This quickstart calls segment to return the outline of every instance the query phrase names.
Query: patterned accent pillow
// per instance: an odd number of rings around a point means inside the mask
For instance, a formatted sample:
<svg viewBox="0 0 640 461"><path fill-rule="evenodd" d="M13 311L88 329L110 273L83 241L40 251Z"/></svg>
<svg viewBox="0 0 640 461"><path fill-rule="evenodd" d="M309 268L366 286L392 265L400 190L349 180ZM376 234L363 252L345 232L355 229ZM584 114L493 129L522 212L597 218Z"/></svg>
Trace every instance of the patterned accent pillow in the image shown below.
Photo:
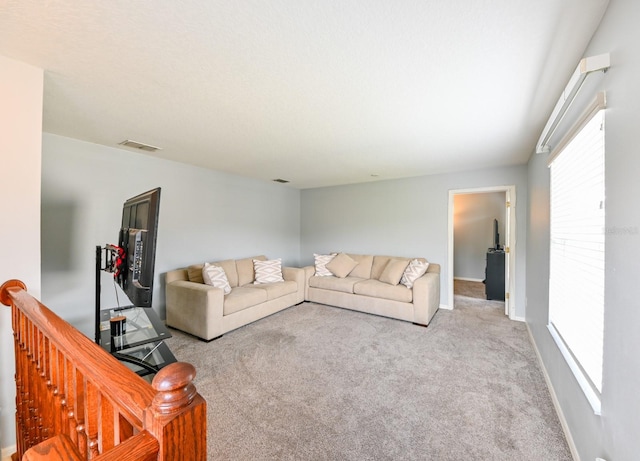
<svg viewBox="0 0 640 461"><path fill-rule="evenodd" d="M425 261L421 261L417 259L413 259L409 264L405 270L400 281L404 285L411 290L415 281L420 277L425 274L429 266L429 263Z"/></svg>
<svg viewBox="0 0 640 461"><path fill-rule="evenodd" d="M269 283L284 282L283 275L282 276L281 258L273 260L268 260L264 261L258 260L253 260L255 275L255 279L254 284L264 284Z"/></svg>
<svg viewBox="0 0 640 461"><path fill-rule="evenodd" d="M315 267L315 276L332 276L333 274L326 268L326 264L330 262L336 255L335 253L326 255L318 254L314 253Z"/></svg>
<svg viewBox="0 0 640 461"><path fill-rule="evenodd" d="M217 288L223 289L225 295L231 293L231 288L225 272L223 268L219 266L213 265L205 262L202 272L202 276L205 284L213 286Z"/></svg>
<svg viewBox="0 0 640 461"><path fill-rule="evenodd" d="M346 277L359 263L344 253L340 253L331 260L325 267L334 275L340 278Z"/></svg>

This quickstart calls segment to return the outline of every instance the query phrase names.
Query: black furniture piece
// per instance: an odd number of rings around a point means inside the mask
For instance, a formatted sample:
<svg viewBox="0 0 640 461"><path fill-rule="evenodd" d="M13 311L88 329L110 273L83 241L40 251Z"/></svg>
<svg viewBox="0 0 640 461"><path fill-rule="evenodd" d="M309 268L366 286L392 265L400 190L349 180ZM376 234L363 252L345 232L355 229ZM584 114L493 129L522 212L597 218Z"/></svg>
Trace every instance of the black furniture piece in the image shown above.
<svg viewBox="0 0 640 461"><path fill-rule="evenodd" d="M504 251L488 251L486 257L485 283L486 300L505 300L505 255Z"/></svg>

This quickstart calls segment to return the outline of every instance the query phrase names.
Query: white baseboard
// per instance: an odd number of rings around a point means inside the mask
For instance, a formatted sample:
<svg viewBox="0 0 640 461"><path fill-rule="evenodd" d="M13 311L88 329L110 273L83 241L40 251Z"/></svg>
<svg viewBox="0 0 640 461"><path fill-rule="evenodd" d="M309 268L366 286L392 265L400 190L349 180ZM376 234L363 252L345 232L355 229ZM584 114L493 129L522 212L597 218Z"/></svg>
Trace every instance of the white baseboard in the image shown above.
<svg viewBox="0 0 640 461"><path fill-rule="evenodd" d="M528 324L526 324L529 337L535 352L552 399L553 404L559 419L572 456L574 461L581 461L577 448L573 439L563 412L549 376L535 341Z"/></svg>
<svg viewBox="0 0 640 461"><path fill-rule="evenodd" d="M444 304L440 304L439 307L440 309L451 310L452 310L452 307L449 306Z"/></svg>
<svg viewBox="0 0 640 461"><path fill-rule="evenodd" d="M0 458L3 461L11 461L11 457L17 450L16 444L12 446L2 448Z"/></svg>
<svg viewBox="0 0 640 461"><path fill-rule="evenodd" d="M515 316L510 319L512 320L522 322L526 322L526 318L525 317Z"/></svg>
<svg viewBox="0 0 640 461"><path fill-rule="evenodd" d="M484 279L471 278L463 277L454 277L454 280L468 281L471 282L480 282L480 283L484 281Z"/></svg>

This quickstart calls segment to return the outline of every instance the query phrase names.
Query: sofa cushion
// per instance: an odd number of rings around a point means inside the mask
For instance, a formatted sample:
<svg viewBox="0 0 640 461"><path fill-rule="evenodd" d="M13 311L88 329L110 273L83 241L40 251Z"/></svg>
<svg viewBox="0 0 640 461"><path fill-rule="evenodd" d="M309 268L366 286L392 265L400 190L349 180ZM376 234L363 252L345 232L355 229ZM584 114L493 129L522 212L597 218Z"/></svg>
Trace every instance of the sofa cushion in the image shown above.
<svg viewBox="0 0 640 461"><path fill-rule="evenodd" d="M231 293L224 297L223 310L223 315L228 315L245 309L267 301L267 290L253 288L253 285L249 287L237 287L232 289Z"/></svg>
<svg viewBox="0 0 640 461"><path fill-rule="evenodd" d="M389 260L383 271L380 276L379 280L382 282L387 283L391 285L398 285L406 269L409 264L409 260L403 259L394 259Z"/></svg>
<svg viewBox="0 0 640 461"><path fill-rule="evenodd" d="M392 285L376 280L371 279L359 282L354 285L354 292L355 294L409 303L412 302L412 291L403 285Z"/></svg>
<svg viewBox="0 0 640 461"><path fill-rule="evenodd" d="M236 267L236 261L232 259L227 260L219 261L212 263L223 268L224 270L230 285L233 288L238 286L238 277Z"/></svg>
<svg viewBox="0 0 640 461"><path fill-rule="evenodd" d="M255 289L261 289L266 291L268 300L275 299L284 296L288 294L294 293L298 290L298 286L297 282L293 281L283 281L283 282L260 284L256 285L248 285Z"/></svg>
<svg viewBox="0 0 640 461"><path fill-rule="evenodd" d="M358 265L353 269L349 275L355 277L366 279L371 278L371 272L373 261L373 255L362 255L348 254L351 258L358 262Z"/></svg>
<svg viewBox="0 0 640 461"><path fill-rule="evenodd" d="M344 253L338 253L330 262L326 264L326 268L334 275L338 277L343 278L350 274L350 273L359 263Z"/></svg>
<svg viewBox="0 0 640 461"><path fill-rule="evenodd" d="M337 254L329 254L325 255L321 254L314 254L315 268L315 276L332 276L333 274L326 268L326 264L330 262Z"/></svg>
<svg viewBox="0 0 640 461"><path fill-rule="evenodd" d="M381 275L389 261L389 260L394 259L403 259L409 261L411 258L394 257L390 256L380 256L376 255L373 259L372 269L371 274L371 279L379 280Z"/></svg>
<svg viewBox="0 0 640 461"><path fill-rule="evenodd" d="M331 277L324 277L312 276L309 280L309 286L311 287L324 289L349 293L354 293L353 288L355 284L366 279L363 279L349 276L345 278Z"/></svg>
<svg viewBox="0 0 640 461"><path fill-rule="evenodd" d="M267 259L264 255L254 256L256 257L240 259L236 260L236 268L238 276L238 286L242 286L251 283L253 283L255 279L254 266L253 260L259 260L263 261Z"/></svg>
<svg viewBox="0 0 640 461"><path fill-rule="evenodd" d="M195 264L191 265L187 268L188 280L192 282L204 284L204 280L202 275L202 271L205 264Z"/></svg>
<svg viewBox="0 0 640 461"><path fill-rule="evenodd" d="M217 288L223 289L225 295L231 293L231 287L227 278L225 272L223 268L219 266L205 263L202 272L202 276L205 284L213 286Z"/></svg>
<svg viewBox="0 0 640 461"><path fill-rule="evenodd" d="M426 260L422 259L413 259L409 264L405 270L402 277L400 282L408 288L411 289L415 280L416 280L427 272L429 264Z"/></svg>
<svg viewBox="0 0 640 461"><path fill-rule="evenodd" d="M254 284L259 284L285 282L283 280L281 258L277 258L279 259L262 261L258 260L253 260L255 276Z"/></svg>

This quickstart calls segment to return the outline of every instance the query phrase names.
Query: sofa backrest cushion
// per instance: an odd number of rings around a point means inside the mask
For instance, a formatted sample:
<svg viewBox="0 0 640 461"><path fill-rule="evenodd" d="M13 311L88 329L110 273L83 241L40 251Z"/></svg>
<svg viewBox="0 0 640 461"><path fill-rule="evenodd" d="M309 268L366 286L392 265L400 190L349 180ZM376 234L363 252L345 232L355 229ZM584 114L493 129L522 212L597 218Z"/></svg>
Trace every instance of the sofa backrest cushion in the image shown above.
<svg viewBox="0 0 640 461"><path fill-rule="evenodd" d="M200 283L204 284L204 280L202 274L202 270L205 264L194 264L187 267L188 280L191 282Z"/></svg>
<svg viewBox="0 0 640 461"><path fill-rule="evenodd" d="M236 268L236 260L225 260L223 261L218 261L210 263L223 268L228 279L229 283L232 288L238 286L238 276ZM200 264L195 264L188 266L186 270L188 279L188 281L205 284L202 273L204 267L204 263Z"/></svg>
<svg viewBox="0 0 640 461"><path fill-rule="evenodd" d="M252 284L255 280L255 276L253 260L265 261L266 259L265 255L255 256L255 257L240 259L236 260L236 267L238 278L237 282L238 286L243 286L247 284Z"/></svg>
<svg viewBox="0 0 640 461"><path fill-rule="evenodd" d="M389 261L389 260L394 259L406 259L407 261L411 260L408 258L404 258L389 256L385 256L375 255L373 259L372 269L371 274L371 279L379 280L381 275Z"/></svg>
<svg viewBox="0 0 640 461"><path fill-rule="evenodd" d="M406 259L393 258L389 260L380 276L379 281L392 285L398 285L410 261Z"/></svg>
<svg viewBox="0 0 640 461"><path fill-rule="evenodd" d="M348 254L352 259L358 262L358 265L350 272L349 276L353 277L357 277L365 279L369 279L371 276L371 272L373 261L373 255L364 255Z"/></svg>
<svg viewBox="0 0 640 461"><path fill-rule="evenodd" d="M229 260L225 260L212 263L223 268L229 282L230 287L234 288L238 286L238 275L236 267L236 261L232 259Z"/></svg>

